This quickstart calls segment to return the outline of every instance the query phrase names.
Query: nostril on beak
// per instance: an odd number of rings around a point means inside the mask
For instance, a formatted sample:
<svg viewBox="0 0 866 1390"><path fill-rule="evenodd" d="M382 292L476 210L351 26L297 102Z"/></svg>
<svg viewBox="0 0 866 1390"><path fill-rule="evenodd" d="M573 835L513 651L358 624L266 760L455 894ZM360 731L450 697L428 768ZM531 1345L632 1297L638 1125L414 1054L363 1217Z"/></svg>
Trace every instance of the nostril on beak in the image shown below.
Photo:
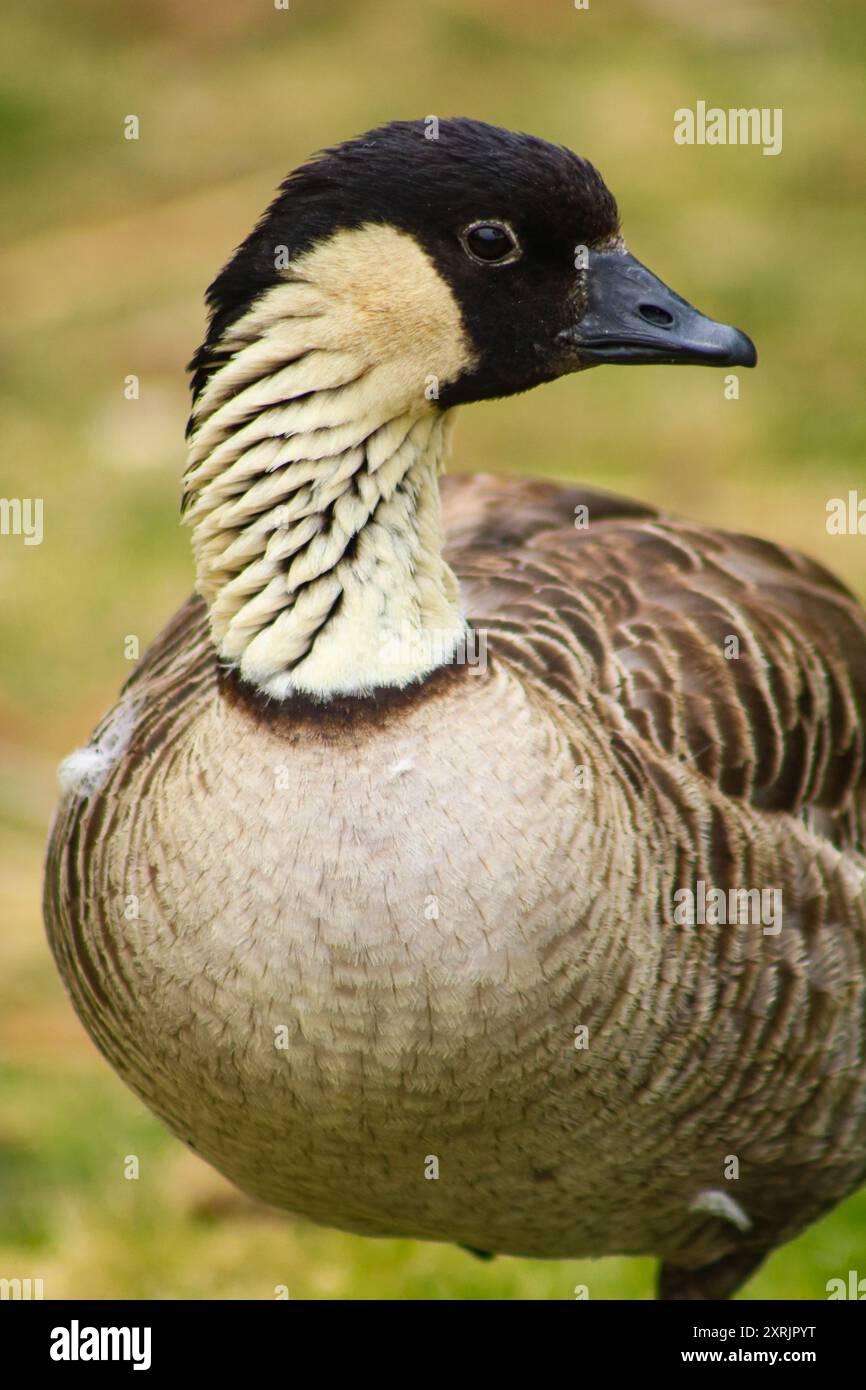
<svg viewBox="0 0 866 1390"><path fill-rule="evenodd" d="M638 306L640 315L648 322L658 327L670 327L673 323L673 316L666 310L658 306L651 304L642 304Z"/></svg>

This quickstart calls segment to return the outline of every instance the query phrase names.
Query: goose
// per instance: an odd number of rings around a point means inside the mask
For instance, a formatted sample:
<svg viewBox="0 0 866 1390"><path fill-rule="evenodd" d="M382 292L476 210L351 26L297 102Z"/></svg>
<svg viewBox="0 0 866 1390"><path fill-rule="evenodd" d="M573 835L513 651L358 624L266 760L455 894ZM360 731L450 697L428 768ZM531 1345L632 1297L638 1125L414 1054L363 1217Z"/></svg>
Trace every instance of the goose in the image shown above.
<svg viewBox="0 0 866 1390"><path fill-rule="evenodd" d="M614 198L590 162L538 138L459 118L392 123L321 153L292 173L208 291L209 329L194 359L183 511L195 551L196 591L150 647L88 745L66 759L48 853L44 910L51 947L75 1008L108 1062L172 1132L248 1194L314 1221L363 1235L451 1242L477 1253L546 1258L648 1255L660 1260L659 1298L729 1298L773 1251L857 1188L866 1170L865 615L853 597L816 563L770 542L712 529L603 492L482 474L440 477L456 406L512 394L603 363L754 367L757 353L744 333L701 315L626 251Z"/></svg>

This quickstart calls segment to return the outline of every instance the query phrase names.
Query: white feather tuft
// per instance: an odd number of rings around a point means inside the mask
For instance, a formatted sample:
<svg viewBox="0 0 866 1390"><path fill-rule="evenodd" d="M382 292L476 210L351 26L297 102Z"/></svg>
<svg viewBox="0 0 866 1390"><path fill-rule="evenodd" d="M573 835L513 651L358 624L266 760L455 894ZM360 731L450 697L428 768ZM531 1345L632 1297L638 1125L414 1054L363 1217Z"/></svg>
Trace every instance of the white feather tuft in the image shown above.
<svg viewBox="0 0 866 1390"><path fill-rule="evenodd" d="M64 794L88 797L100 788L113 767L129 746L137 721L139 709L137 701L122 700L111 713L90 744L73 752L61 764L58 770L59 783Z"/></svg>
<svg viewBox="0 0 866 1390"><path fill-rule="evenodd" d="M751 1228L752 1221L737 1201L724 1191L717 1189L710 1189L700 1192L690 1205L690 1211L705 1213L728 1221L744 1232Z"/></svg>

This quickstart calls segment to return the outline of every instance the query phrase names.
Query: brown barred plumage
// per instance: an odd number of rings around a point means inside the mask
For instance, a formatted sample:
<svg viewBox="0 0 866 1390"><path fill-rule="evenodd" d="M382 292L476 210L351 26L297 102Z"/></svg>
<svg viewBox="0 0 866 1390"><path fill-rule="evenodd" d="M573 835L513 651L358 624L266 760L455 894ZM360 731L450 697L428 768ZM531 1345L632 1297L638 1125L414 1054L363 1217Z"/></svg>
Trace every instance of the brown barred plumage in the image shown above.
<svg viewBox="0 0 866 1390"><path fill-rule="evenodd" d="M855 602L817 567L777 547L688 525L595 493L499 479L451 477L443 488L448 557L460 579L473 624L489 633L487 675L456 669L388 700L283 708L222 687L201 600L187 603L144 659L125 690L143 709L128 750L94 798L67 797L53 833L46 912L54 950L87 1025L117 1068L169 1125L248 1189L317 1218L371 1233L401 1232L533 1255L579 1255L606 1250L662 1254L666 1297L725 1296L776 1243L790 1238L862 1181L866 1164L866 885L862 732L866 707L866 620ZM240 998L207 968L209 933L237 935L236 973L253 923L287 921L286 959L297 955L290 883L252 876L246 928L237 921L235 844L272 838L267 863L297 862L296 821L273 795L273 768L284 755L306 760L309 792L333 807L341 776L316 788L312 778L345 761L367 772L409 748L416 767L388 785L421 784L404 798L402 847L412 865L421 861L430 728L454 730L451 776L515 830L490 871L513 874L526 903L520 926L538 976L530 986L517 969L519 1008L495 1006L515 945L498 941L482 963L474 933L451 958L464 987L451 987L443 964L406 951L407 905L422 928L424 900L448 887L394 874L393 946L379 927L366 957L361 926L378 908L359 899L356 941L287 971L289 980ZM785 920L778 937L753 926L676 926L665 911L677 889L703 878L716 886L781 885ZM320 970L329 978L334 1015L307 1039L295 1090L270 1036ZM550 748L550 768L530 787L512 740L528 730ZM700 1208L700 1193L727 1187L748 1219L748 1231ZM559 815L559 856L537 864L524 819L542 827ZM594 769L594 791L560 796L576 765ZM425 1154L438 1153L447 1182L423 1183ZM400 1018L423 1061L387 1039ZM569 916L570 885L583 877L593 886ZM326 822L309 802L292 809L323 833ZM724 658L726 632L741 635L740 660ZM123 921L128 893L141 897L141 919ZM162 1001L150 1022L137 1001L150 993ZM725 1156L738 1157L740 1180L725 1184ZM575 1027L589 1028L589 1049L574 1051ZM357 1138L341 1147L335 1112ZM213 879L185 900L186 879ZM471 909L458 904L455 929L459 938ZM352 993L368 991L364 1017L355 1012ZM590 511L586 530L573 527L578 506ZM174 936L183 931L197 942L190 955ZM372 727L352 706L377 707ZM239 1095L246 1097L243 1126L233 1116Z"/></svg>

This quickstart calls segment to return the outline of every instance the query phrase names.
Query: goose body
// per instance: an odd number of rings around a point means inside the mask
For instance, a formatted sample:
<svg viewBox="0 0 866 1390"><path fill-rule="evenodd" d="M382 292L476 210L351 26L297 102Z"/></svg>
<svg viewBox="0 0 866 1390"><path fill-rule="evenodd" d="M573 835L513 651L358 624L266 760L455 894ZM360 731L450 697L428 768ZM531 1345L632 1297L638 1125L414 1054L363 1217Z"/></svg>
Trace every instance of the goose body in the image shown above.
<svg viewBox="0 0 866 1390"><path fill-rule="evenodd" d="M472 275L499 276L543 249L539 283L509 299L506 279L476 300L450 242L439 250L411 225L413 151L427 159L421 125L392 126L326 155L294 177L211 291L211 331L197 357L186 504L196 550L198 589L148 652L88 748L69 760L49 851L45 905L50 942L81 1018L111 1063L172 1130L246 1191L315 1220L365 1234L453 1241L479 1250L556 1258L621 1253L659 1255L665 1297L727 1297L768 1252L856 1188L866 1171L866 896L864 744L866 617L846 591L814 563L763 541L712 531L600 493L489 477L447 477L438 489L450 405L514 390L599 360L752 362L749 340L696 314L624 252L611 197L591 167L564 151L471 122L446 122L432 173ZM567 262L568 323L549 310L557 248L550 208L597 262L586 286ZM618 327L601 319L624 314L611 269L654 311ZM695 923L678 907L710 889L717 907ZM727 921L730 894L751 893L748 920ZM484 313L500 314L496 354L485 355ZM284 234L292 254L275 274L265 254Z"/></svg>

